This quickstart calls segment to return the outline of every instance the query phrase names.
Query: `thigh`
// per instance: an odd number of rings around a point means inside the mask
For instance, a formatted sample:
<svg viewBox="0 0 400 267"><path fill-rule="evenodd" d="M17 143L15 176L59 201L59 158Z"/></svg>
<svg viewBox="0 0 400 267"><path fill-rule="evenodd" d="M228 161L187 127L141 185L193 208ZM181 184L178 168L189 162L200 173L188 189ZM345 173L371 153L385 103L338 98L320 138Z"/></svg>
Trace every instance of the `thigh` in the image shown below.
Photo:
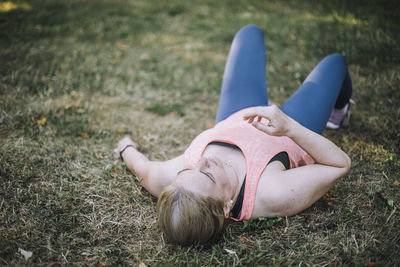
<svg viewBox="0 0 400 267"><path fill-rule="evenodd" d="M263 33L257 26L249 25L244 27L236 34L231 47L225 69L224 74L219 104L216 119L216 123L226 118L235 112L247 107L263 105L268 104L266 84L266 52Z"/></svg>
<svg viewBox="0 0 400 267"><path fill-rule="evenodd" d="M335 103L341 90L344 78L347 72L347 68L344 57L339 54L334 54L324 58L312 71L301 86L281 107L282 111L309 129L320 134L322 133Z"/></svg>

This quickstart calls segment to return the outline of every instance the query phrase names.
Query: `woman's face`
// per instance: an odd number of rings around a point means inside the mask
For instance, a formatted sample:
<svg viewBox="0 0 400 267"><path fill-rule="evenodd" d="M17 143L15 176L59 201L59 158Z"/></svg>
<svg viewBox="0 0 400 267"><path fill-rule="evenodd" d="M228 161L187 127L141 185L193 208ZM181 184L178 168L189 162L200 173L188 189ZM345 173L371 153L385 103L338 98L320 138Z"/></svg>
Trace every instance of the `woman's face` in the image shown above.
<svg viewBox="0 0 400 267"><path fill-rule="evenodd" d="M181 186L187 190L206 196L222 199L224 202L232 199L238 187L239 181L237 176L232 167L227 165L221 160L214 158L209 158L203 157L195 167L181 170L174 181L174 185Z"/></svg>

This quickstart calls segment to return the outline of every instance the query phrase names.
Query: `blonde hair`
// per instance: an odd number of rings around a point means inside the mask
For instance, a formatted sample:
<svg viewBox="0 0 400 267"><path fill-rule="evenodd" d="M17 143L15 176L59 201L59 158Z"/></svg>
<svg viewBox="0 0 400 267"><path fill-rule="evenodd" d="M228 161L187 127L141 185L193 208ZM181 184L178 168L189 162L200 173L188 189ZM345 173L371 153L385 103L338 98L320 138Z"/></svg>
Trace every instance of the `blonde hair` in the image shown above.
<svg viewBox="0 0 400 267"><path fill-rule="evenodd" d="M216 199L198 195L181 187L169 185L162 192L159 197L157 205L157 210L159 217L159 222L161 229L169 241L176 244L185 245L205 243L218 236L223 230L225 220L224 215L224 202L220 199Z"/></svg>

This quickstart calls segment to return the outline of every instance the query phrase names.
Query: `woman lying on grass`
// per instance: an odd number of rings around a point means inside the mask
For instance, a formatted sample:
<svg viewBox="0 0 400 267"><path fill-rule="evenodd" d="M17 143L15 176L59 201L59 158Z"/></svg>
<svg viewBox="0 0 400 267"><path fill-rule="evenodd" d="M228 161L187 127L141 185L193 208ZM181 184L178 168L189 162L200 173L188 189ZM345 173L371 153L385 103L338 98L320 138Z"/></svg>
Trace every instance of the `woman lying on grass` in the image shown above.
<svg viewBox="0 0 400 267"><path fill-rule="evenodd" d="M236 34L230 52L224 75L221 95L215 127L204 132L195 138L184 154L168 161L162 162L150 161L136 149L136 145L128 136L120 141L117 149L129 169L140 177L142 186L159 199L157 206L160 226L169 241L184 245L208 242L221 233L226 219L245 220L261 217L290 216L298 213L309 207L328 191L337 181L349 171L350 159L341 149L321 135L327 124L337 129L347 114L352 88L344 57L338 54L331 55L323 59L310 74L299 89L280 107L268 105L266 86L266 61L264 40L261 30L255 26L250 25L243 28Z"/></svg>

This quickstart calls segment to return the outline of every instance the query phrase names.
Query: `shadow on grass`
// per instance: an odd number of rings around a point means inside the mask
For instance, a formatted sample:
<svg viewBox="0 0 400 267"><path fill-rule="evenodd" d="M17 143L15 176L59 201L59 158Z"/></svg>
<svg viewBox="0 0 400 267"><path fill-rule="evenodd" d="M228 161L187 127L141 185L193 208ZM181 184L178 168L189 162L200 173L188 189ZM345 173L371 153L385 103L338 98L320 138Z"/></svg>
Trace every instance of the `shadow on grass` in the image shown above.
<svg viewBox="0 0 400 267"><path fill-rule="evenodd" d="M396 64L400 61L400 49L398 43L400 39L400 20L398 15L400 12L400 6L394 1L349 1L339 0L337 1L286 1L284 2L293 8L302 9L309 13L310 17L315 16L315 28L308 32L308 36L305 40L309 41L306 46L310 52L308 56L324 56L328 52L342 52L352 64L366 64L378 66ZM299 28L297 33L300 34L303 29Z"/></svg>
<svg viewBox="0 0 400 267"><path fill-rule="evenodd" d="M0 68L1 82L5 85L0 88L1 93L11 89L5 87L10 86L15 87L22 84L29 88L28 92L35 94L48 90L48 81L41 79L38 73L52 78L59 69L60 62L68 60L74 52L83 54L75 58L82 60L87 56L83 53L100 54L101 47L116 46L121 40L133 43L140 38L143 33L163 31L164 17L175 16L185 11L186 5L179 2L175 3L166 3L158 5L147 3L117 1L113 2L103 1L29 1L29 8L12 9L6 12L0 12L0 59L1 63ZM70 44L80 43L86 46L92 46L91 51L71 51ZM83 62L76 62L77 66ZM86 71L91 75L91 70ZM21 71L16 73L16 69ZM28 70L25 66L29 66Z"/></svg>
<svg viewBox="0 0 400 267"><path fill-rule="evenodd" d="M397 200L397 188L392 185L399 168L399 113L397 108L400 90L397 73L399 49L398 23L395 14L399 13L394 1L382 1L378 3L355 1L253 1L201 1L188 4L184 0L162 3L134 1L35 1L30 1L31 9L16 9L0 14L0 89L2 104L0 116L0 140L2 144L0 177L5 197L3 219L0 225L4 231L0 243L0 258L4 263L24 261L16 252L19 247L34 251L33 264L79 262L86 265L100 265L104 261L109 265L136 263L140 259L150 264L193 265L234 264L234 258L227 254L225 247L237 252L242 264L293 265L297 261L320 264L332 260L339 264L353 264L357 261L373 259L384 263L397 246L399 238L392 234L398 214L394 214L388 225L388 217ZM169 114L192 121L190 102L183 105L150 98L162 91L182 90L180 97L189 93L179 80L190 77L184 81L220 79L208 74L222 70L222 60L212 61L205 57L208 48L225 50L240 25L257 22L265 29L271 64L277 71L271 75L275 83L291 90L310 72L309 66L328 54L339 52L346 55L355 83L356 105L351 127L325 133L351 155L354 165L346 180L338 184L333 206L325 199L300 215L280 221L258 220L247 224L235 223L218 243L205 251L165 246L154 227L154 203L119 163L114 163L109 149L119 137L102 125L91 131L100 120L93 119L104 107L104 123L114 125L119 118L131 115L118 103L97 100L111 99L113 95L122 94L129 106L133 97L148 97L134 107L140 112L153 111L151 119ZM192 100L208 112L210 95L218 93L196 83L191 88ZM193 69L188 66L181 68L183 52L194 52L206 60L186 63L204 65L201 73L191 78ZM156 137L147 136L154 144L151 150L161 150L184 145L171 139L171 144L163 145L158 137L164 136L158 128L153 128ZM158 35L146 43L138 42L148 33ZM140 83L142 88L131 86L131 95L123 94L130 83ZM171 49L164 51L165 40L157 38L165 33ZM125 127L150 129L136 122ZM199 47L190 47L190 40L199 40ZM362 206L370 198L379 204ZM75 108L68 108L69 103L82 100ZM157 45L147 48L151 40L160 41ZM47 118L47 125L38 125L42 117ZM124 62L118 61L124 53L129 54ZM151 93L135 95L137 89ZM196 114L199 125L204 125L202 118ZM170 74L174 71L180 75L173 79ZM83 94L74 98L72 90ZM17 100L28 94L25 102ZM190 134L203 127L197 125ZM144 75L131 78L136 72ZM113 220L102 224L109 216ZM353 239L363 246L353 245ZM141 60L142 52L149 55ZM138 222L134 218L145 217ZM258 21L252 19L254 13ZM285 75L286 67L289 79Z"/></svg>

